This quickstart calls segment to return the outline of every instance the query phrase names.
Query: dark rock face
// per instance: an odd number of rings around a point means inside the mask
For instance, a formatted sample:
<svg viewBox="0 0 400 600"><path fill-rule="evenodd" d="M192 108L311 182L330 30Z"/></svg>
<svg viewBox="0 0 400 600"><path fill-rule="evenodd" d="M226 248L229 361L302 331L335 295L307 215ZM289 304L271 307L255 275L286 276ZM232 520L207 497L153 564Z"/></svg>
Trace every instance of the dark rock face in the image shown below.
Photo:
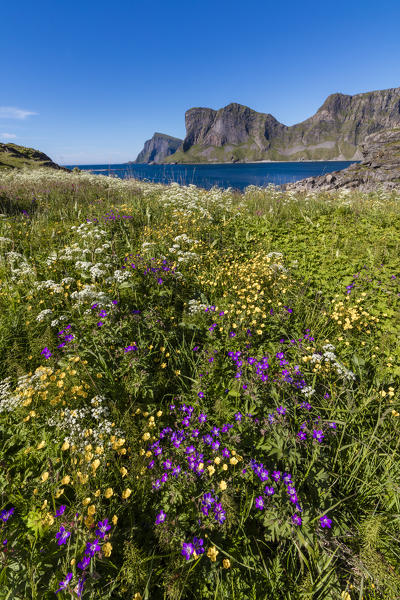
<svg viewBox="0 0 400 600"><path fill-rule="evenodd" d="M163 159L172 154L182 145L183 140L160 133L154 133L153 137L145 142L143 150L138 155L134 163L158 163L163 161Z"/></svg>
<svg viewBox="0 0 400 600"><path fill-rule="evenodd" d="M0 143L0 166L15 168L27 166L34 167L34 166L47 167L60 170L68 171L70 170L56 164L45 154L37 150L17 145L12 143L8 144Z"/></svg>
<svg viewBox="0 0 400 600"><path fill-rule="evenodd" d="M363 159L361 163L352 165L346 169L315 178L308 178L295 183L284 186L288 190L302 191L315 190L327 191L343 188L352 189L356 188L364 192L372 191L380 187L388 190L395 189L400 190L400 127L377 132L366 137L361 149Z"/></svg>
<svg viewBox="0 0 400 600"><path fill-rule="evenodd" d="M334 94L328 97L323 104L313 116L301 123L289 127L277 121L272 115L257 112L239 104L231 104L217 111L209 108L191 108L185 113L186 136L182 146L167 162L218 162L261 160L361 160L361 145L367 136L377 131L400 126L400 87L354 95Z"/></svg>

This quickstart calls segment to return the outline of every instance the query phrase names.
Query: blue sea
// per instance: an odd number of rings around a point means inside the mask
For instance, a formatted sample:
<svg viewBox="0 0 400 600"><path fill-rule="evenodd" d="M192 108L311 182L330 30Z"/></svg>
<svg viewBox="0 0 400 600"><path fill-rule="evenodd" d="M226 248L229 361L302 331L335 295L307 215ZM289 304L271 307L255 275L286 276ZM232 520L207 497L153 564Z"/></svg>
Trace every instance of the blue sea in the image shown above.
<svg viewBox="0 0 400 600"><path fill-rule="evenodd" d="M315 162L285 162L257 163L170 165L128 164L98 165L64 165L69 168L78 167L83 170L88 170L96 174L102 174L122 178L134 178L151 182L166 183L176 182L182 185L192 184L209 190L213 186L243 190L250 185L265 187L270 184L279 185L300 180L308 177L322 175L345 168L356 161L317 161Z"/></svg>

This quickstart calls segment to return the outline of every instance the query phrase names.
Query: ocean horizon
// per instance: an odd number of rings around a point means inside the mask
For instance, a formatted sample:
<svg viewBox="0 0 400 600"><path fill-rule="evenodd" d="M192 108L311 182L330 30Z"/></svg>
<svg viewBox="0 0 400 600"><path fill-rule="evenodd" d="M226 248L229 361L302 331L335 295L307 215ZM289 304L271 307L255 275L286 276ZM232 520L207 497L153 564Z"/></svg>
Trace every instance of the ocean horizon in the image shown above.
<svg viewBox="0 0 400 600"><path fill-rule="evenodd" d="M175 182L181 185L194 185L207 189L214 187L229 188L242 191L250 185L265 187L272 184L278 186L298 181L310 177L314 177L341 170L358 161L300 161L288 162L227 163L197 164L144 164L128 163L118 164L62 165L71 169L75 167L97 174L116 177L123 179L133 178L150 182L168 184Z"/></svg>

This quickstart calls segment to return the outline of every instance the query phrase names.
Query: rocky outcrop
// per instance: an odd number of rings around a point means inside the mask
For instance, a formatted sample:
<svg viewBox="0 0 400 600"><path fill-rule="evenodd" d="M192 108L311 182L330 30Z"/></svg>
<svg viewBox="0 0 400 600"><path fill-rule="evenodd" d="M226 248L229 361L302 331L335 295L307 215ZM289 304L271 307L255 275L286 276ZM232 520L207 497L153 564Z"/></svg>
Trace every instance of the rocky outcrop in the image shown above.
<svg viewBox="0 0 400 600"><path fill-rule="evenodd" d="M10 143L8 144L0 143L0 167L9 168L36 167L47 167L67 171L69 170L56 164L45 154L35 149L25 147Z"/></svg>
<svg viewBox="0 0 400 600"><path fill-rule="evenodd" d="M356 188L366 192L382 188L389 190L396 189L400 190L400 126L399 128L387 129L367 136L361 147L362 161L343 170L334 172L324 176L309 178L283 186L286 190L303 191L315 190L328 191L343 188L352 189Z"/></svg>
<svg viewBox="0 0 400 600"><path fill-rule="evenodd" d="M146 141L143 149L138 155L134 163L158 163L163 161L168 156L174 153L182 144L183 140L160 133L155 132L151 139Z"/></svg>
<svg viewBox="0 0 400 600"><path fill-rule="evenodd" d="M369 134L392 127L400 126L400 87L354 95L334 94L330 95L314 115L301 123L289 127L276 120L272 115L257 112L241 104L231 104L217 111L209 108L191 108L185 113L186 136L181 147L163 162L249 162L263 160L280 160L284 161L309 160L361 160L361 145Z"/></svg>

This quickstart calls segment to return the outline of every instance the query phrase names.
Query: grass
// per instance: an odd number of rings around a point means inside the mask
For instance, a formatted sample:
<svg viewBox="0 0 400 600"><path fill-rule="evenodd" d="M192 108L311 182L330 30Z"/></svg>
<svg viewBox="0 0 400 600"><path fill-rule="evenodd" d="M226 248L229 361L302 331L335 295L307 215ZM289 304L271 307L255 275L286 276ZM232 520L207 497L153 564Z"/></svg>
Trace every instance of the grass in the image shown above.
<svg viewBox="0 0 400 600"><path fill-rule="evenodd" d="M34 170L0 174L0 372L0 485L1 501L0 600L68 598L200 599L396 599L400 588L399 523L399 261L400 197L386 193L296 194L250 186L244 194L110 178L88 174Z"/></svg>

